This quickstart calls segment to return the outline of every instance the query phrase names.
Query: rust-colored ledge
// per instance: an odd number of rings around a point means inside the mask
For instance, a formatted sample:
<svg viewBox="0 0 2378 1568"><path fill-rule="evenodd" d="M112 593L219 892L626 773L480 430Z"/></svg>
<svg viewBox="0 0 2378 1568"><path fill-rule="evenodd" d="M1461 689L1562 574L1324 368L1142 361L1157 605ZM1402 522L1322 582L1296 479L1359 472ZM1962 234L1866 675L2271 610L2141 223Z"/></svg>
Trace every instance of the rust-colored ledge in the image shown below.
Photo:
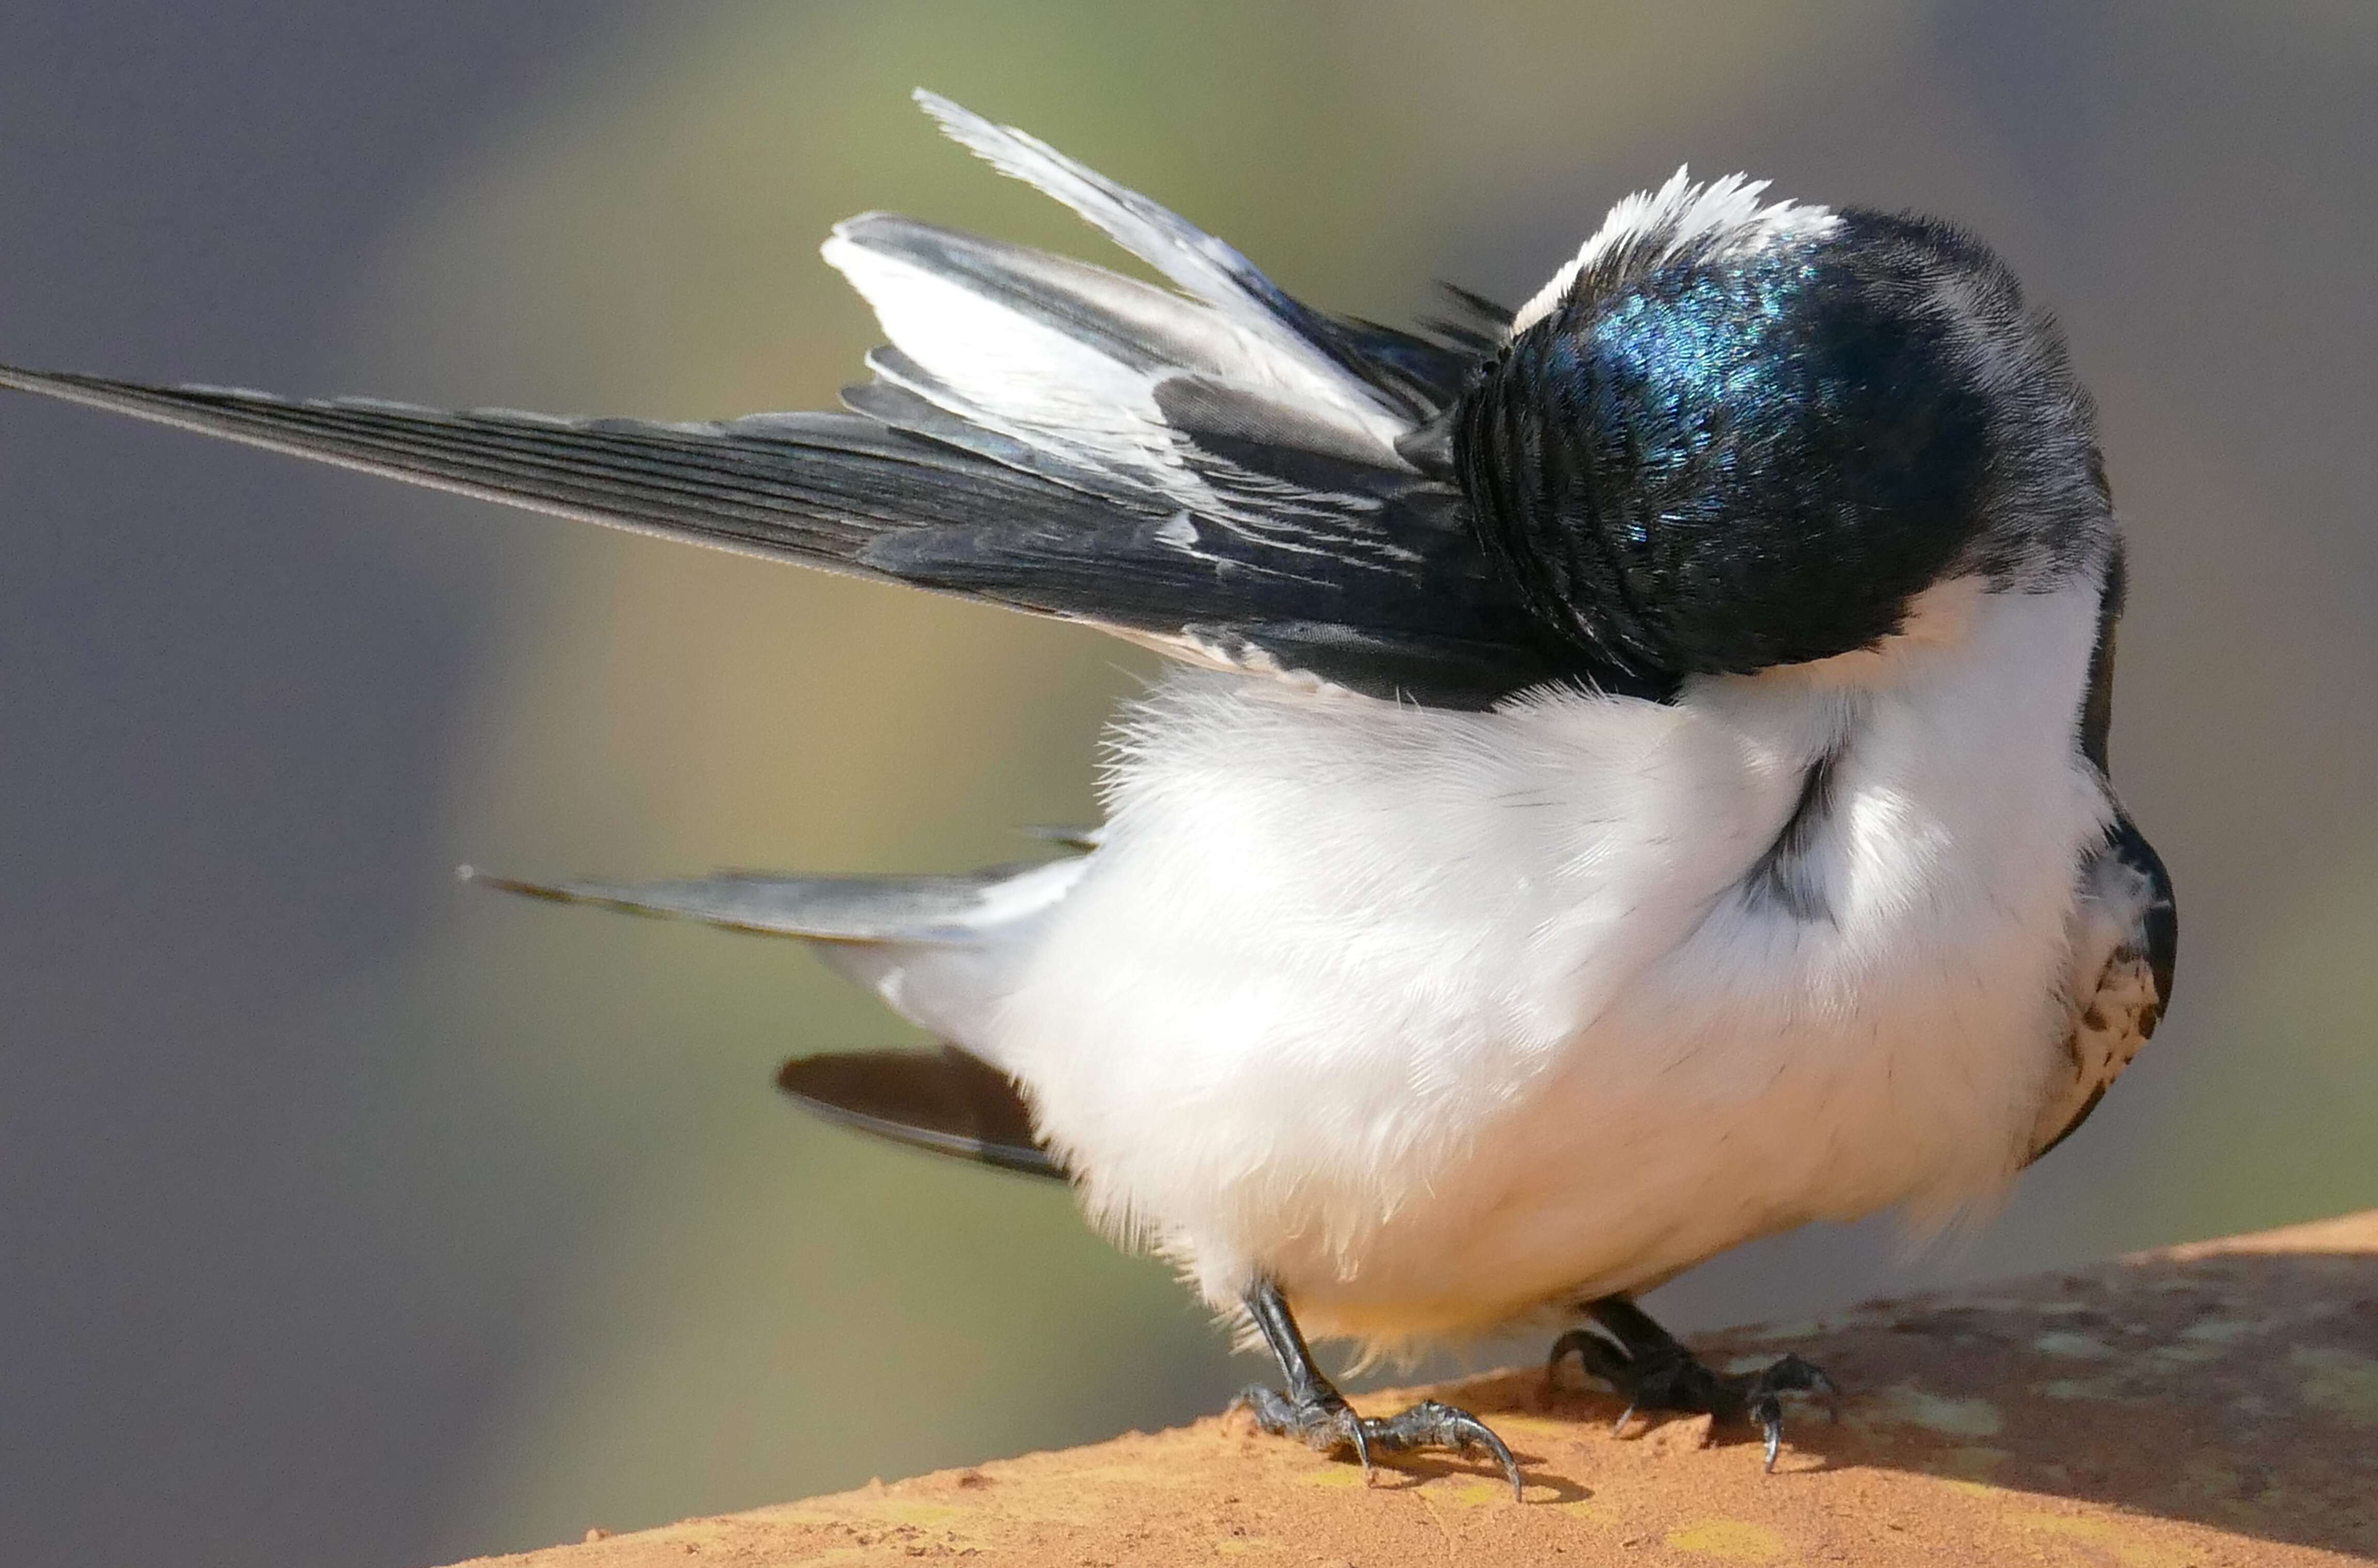
<svg viewBox="0 0 2378 1568"><path fill-rule="evenodd" d="M1716 1365L1800 1349L1849 1390L1838 1426L1811 1407L1798 1411L1775 1475L1763 1475L1756 1441L1700 1419L1654 1418L1615 1437L1615 1400L1568 1382L1548 1394L1540 1372L1524 1369L1434 1391L1484 1416L1510 1441L1529 1479L1523 1505L1484 1466L1431 1456L1384 1470L1367 1489L1356 1468L1221 1418L730 1515L487 1561L514 1568L793 1567L963 1559L974 1564L1399 1568L1403 1565L1810 1563L2112 1564L2126 1568L2355 1562L2378 1559L2378 1212L2132 1257L2080 1272L1864 1308L1828 1321L1701 1336L1698 1347ZM1411 1395L1381 1393L1358 1402L1373 1412L1399 1408Z"/></svg>

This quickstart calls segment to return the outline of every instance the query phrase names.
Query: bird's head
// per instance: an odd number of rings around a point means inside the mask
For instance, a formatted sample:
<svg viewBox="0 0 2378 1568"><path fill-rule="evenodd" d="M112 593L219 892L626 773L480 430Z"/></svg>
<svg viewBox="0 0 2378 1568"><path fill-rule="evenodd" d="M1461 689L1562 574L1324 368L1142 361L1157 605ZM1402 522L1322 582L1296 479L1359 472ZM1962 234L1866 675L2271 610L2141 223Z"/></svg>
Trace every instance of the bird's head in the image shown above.
<svg viewBox="0 0 2378 1568"><path fill-rule="evenodd" d="M1551 633L1626 670L1671 680L1813 661L1875 646L1903 630L1926 590L1963 581L1988 590L2040 589L2105 565L2113 533L2089 400L2072 376L2060 335L1995 256L1967 235L1926 220L1758 200L1762 186L1734 178L1698 187L1680 172L1663 189L1622 202L1576 259L1517 315L1509 340L1482 369L1453 415L1453 462L1483 542Z"/></svg>

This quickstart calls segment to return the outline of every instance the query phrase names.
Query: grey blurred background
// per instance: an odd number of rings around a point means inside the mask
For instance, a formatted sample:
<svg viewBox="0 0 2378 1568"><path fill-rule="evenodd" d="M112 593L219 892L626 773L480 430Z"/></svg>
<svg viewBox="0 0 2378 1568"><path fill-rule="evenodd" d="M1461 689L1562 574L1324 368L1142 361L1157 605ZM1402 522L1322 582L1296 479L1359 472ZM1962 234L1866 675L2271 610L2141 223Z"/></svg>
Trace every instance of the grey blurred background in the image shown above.
<svg viewBox="0 0 2378 1568"><path fill-rule="evenodd" d="M789 947L498 900L451 882L460 860L528 872L938 868L1015 857L1011 824L1083 819L1099 718L1147 664L1091 634L427 495L81 412L6 399L0 415L0 1548L6 1563L413 1564L731 1508L1207 1412L1251 1374L1159 1267L1108 1251L1052 1191L874 1147L799 1118L768 1086L781 1055L905 1037ZM813 250L833 220L877 205L1104 257L1094 235L937 139L905 97L919 82L1029 128L1219 231L1317 303L1395 320L1424 308L1433 276L1515 300L1553 271L1613 199L1675 168L1763 173L1793 196L1941 212L1987 235L2063 317L2095 390L2136 569L2121 653L2116 773L2182 889L2178 1011L2096 1120L1960 1246L1909 1255L1887 1223L1798 1236L1728 1258L1663 1293L1682 1324L1794 1316L1868 1295L2377 1203L2377 541L2366 487L2378 356L2378 10L2351 0L2264 4L1203 5L321 5L294 0L29 0L0 9L0 357L142 377L679 418L827 403L875 333Z"/></svg>

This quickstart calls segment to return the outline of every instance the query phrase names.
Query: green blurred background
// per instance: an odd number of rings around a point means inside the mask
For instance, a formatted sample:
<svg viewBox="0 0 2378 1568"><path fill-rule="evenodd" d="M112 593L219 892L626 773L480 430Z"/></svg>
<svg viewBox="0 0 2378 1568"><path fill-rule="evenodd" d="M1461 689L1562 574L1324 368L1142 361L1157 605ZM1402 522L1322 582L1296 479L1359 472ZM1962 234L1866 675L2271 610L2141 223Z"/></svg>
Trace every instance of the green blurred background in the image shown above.
<svg viewBox="0 0 2378 1568"><path fill-rule="evenodd" d="M1085 632L447 500L12 400L0 408L0 1535L15 1562L416 1563L733 1508L1207 1412L1254 1374L1159 1267L1110 1252L1051 1190L873 1146L799 1118L768 1086L782 1055L910 1037L789 946L494 899L445 880L461 860L526 873L943 869L1027 854L1014 825L1088 820L1098 726L1150 661ZM938 139L906 97L919 83L1029 129L1227 236L1312 301L1394 321L1427 308L1434 277L1516 301L1558 266L1613 199L1672 171L1750 169L1797 198L1937 211L1985 234L2063 318L2094 389L2135 561L2115 738L2117 777L2176 872L2185 916L2178 1012L2089 1128L1955 1245L1911 1253L1881 1222L1762 1243L1672 1285L1657 1302L1683 1325L1794 1316L1868 1295L2378 1203L2378 829L2375 826L2378 549L2363 473L2376 396L2378 11L2363 4L1303 5L428 5L371 11L251 0L206 9L114 1L0 16L0 356L129 374L665 418L828 404L876 333L814 248L834 220L879 205L1113 260L1088 230Z"/></svg>

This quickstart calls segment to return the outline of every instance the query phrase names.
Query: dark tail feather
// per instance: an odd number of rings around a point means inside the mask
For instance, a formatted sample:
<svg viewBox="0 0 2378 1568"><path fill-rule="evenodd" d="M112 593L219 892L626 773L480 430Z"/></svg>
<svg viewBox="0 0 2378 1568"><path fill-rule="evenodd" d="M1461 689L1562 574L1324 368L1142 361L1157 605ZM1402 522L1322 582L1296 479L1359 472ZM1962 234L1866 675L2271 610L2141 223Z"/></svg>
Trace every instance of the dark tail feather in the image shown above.
<svg viewBox="0 0 2378 1568"><path fill-rule="evenodd" d="M1067 1174L1034 1136L1029 1112L1012 1081L987 1062L946 1044L936 1054L904 1051L847 1053L793 1058L779 1071L778 1086L805 1106L831 1120L896 1142L1025 1174L1064 1179Z"/></svg>
<svg viewBox="0 0 2378 1568"><path fill-rule="evenodd" d="M635 531L863 576L897 579L865 559L869 549L914 527L961 526L987 516L1029 515L1058 527L1089 530L1111 519L1111 506L1053 482L844 413L764 414L720 423L674 425L622 419L571 420L505 410L443 411L369 399L293 400L245 390L198 386L165 387L0 366L0 385L470 496Z"/></svg>

